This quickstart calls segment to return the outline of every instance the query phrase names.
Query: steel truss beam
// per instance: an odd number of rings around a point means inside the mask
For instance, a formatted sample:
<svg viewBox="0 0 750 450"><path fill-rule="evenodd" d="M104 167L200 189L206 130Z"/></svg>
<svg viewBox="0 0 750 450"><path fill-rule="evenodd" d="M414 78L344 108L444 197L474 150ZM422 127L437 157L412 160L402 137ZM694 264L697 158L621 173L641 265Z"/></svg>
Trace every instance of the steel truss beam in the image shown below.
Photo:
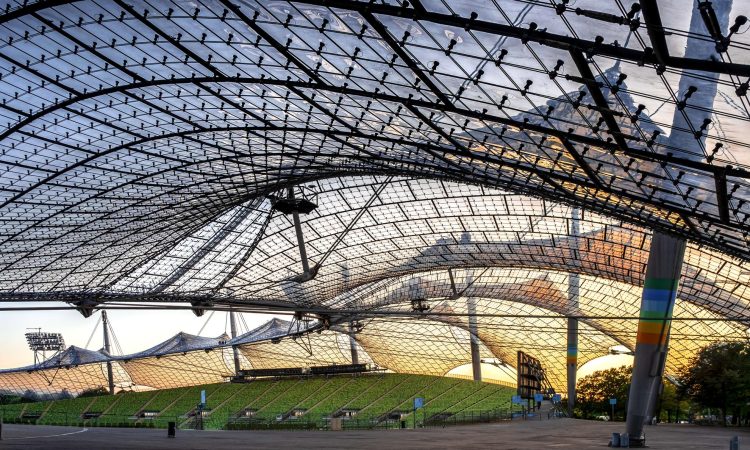
<svg viewBox="0 0 750 450"><path fill-rule="evenodd" d="M418 1L413 8L388 4L361 1L343 0L299 0L291 2L355 11L363 15L370 14L407 18L418 21L425 21L468 30L472 30L534 42L547 46L568 50L572 48L593 50L595 54L637 63L652 64L661 64L654 49L642 51L604 43L599 44L588 40L548 32L541 29L535 30L454 15L427 11ZM750 78L750 65L682 57L667 56L663 63L668 67L679 69L726 74ZM37 13L46 9L76 2L80 0L52 0L30 4L3 15L1 20L5 22ZM220 0L223 4L234 12L241 11L240 7L226 0Z"/></svg>
<svg viewBox="0 0 750 450"><path fill-rule="evenodd" d="M642 16L647 28L648 35L653 47L654 56L660 65L665 65L670 58L664 30L656 0L639 0L642 9Z"/></svg>
<svg viewBox="0 0 750 450"><path fill-rule="evenodd" d="M594 54L628 61L639 64L661 64L652 51L640 51L610 44L598 43L578 38L548 32L541 29L535 30L459 16L408 8L391 4L344 0L301 0L294 2L355 11L362 14L368 13L387 16L408 18L417 21L430 22L468 30L472 30L534 42L543 45L565 50L576 49L592 51ZM670 56L664 62L666 66L678 69L727 74L750 78L750 65Z"/></svg>

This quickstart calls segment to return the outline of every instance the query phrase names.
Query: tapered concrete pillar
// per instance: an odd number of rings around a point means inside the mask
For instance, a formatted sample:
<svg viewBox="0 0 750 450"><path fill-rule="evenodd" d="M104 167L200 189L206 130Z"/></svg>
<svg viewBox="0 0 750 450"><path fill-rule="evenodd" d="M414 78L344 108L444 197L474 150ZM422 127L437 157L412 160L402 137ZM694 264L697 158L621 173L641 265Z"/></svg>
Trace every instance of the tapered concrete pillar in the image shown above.
<svg viewBox="0 0 750 450"><path fill-rule="evenodd" d="M650 408L659 388L668 348L668 336L671 323L669 319L672 315L685 248L685 240L673 237L658 232L653 235L644 285L638 327L632 380L628 399L627 429L631 444L636 446L643 443L643 425L651 419Z"/></svg>
<svg viewBox="0 0 750 450"><path fill-rule="evenodd" d="M467 301L468 306L469 318L470 344L473 380L478 381L482 381L480 348L478 334L476 311L476 300L470 297Z"/></svg>
<svg viewBox="0 0 750 450"><path fill-rule="evenodd" d="M474 282L474 272L470 269L466 270L465 287L461 294L458 294L452 272L449 268L448 273L450 279L452 291L452 296L457 300L462 294L467 294L466 299L468 329L470 336L470 350L473 380L478 381L482 381L480 345L480 340L478 334L478 328L476 298L471 297L471 293L467 292ZM471 234L465 231L458 242L461 246L468 246L471 242ZM470 248L466 247L465 251L470 252Z"/></svg>
<svg viewBox="0 0 750 450"><path fill-rule="evenodd" d="M572 418L576 397L577 365L578 343L578 320L574 318L569 318L567 325L567 379L568 415Z"/></svg>
<svg viewBox="0 0 750 450"><path fill-rule="evenodd" d="M357 344L354 335L355 331L354 322L350 322L349 327L350 335L349 333L349 338L351 357L351 364L359 364Z"/></svg>
<svg viewBox="0 0 750 450"><path fill-rule="evenodd" d="M568 318L567 325L567 353L566 357L567 375L567 381L568 415L572 417L576 398L576 393L578 346L578 320L575 318ZM568 293L569 311L577 315L579 311L579 298L580 276L576 273L570 272L568 279ZM580 209L573 208L571 218L571 228L570 233L571 237L577 239L579 232ZM577 248L577 240L572 244Z"/></svg>

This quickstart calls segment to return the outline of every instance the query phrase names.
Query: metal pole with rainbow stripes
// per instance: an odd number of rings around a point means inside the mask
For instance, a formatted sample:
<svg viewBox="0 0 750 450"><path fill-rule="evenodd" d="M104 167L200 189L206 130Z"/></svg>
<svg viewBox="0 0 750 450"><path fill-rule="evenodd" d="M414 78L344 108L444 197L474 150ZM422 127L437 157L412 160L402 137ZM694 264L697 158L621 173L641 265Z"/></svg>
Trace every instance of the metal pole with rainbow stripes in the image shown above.
<svg viewBox="0 0 750 450"><path fill-rule="evenodd" d="M577 393L576 389L578 357L578 319L571 317L567 318L567 353L566 357L567 377L568 416L572 417ZM579 304L580 275L572 270L568 275L568 310L571 315L580 315ZM577 208L572 208L571 215L571 226L570 235L576 238L573 245L577 247L579 243L578 238L580 230L579 219L580 221L580 210ZM579 254L575 254L573 260L577 260Z"/></svg>
<svg viewBox="0 0 750 450"><path fill-rule="evenodd" d="M643 425L651 419L653 406L661 384L669 341L670 321L664 319L672 316L685 248L684 239L664 235L654 231L645 276L628 408L626 428L630 438L631 446L644 446ZM666 143L668 150L688 159L701 160L705 157L705 133L697 134L692 131L694 127L710 117L719 85L719 75L713 73L694 72L681 74L677 94L683 99L687 92L692 92L689 104L684 108L675 108L670 133ZM729 17L732 7L732 0L700 3L693 0L690 21L690 33L685 43L684 56L698 59L720 59L715 41L701 37L709 34L700 12L700 8L712 8L719 26L724 33L728 29ZM641 3L650 10L652 14L658 12L657 2ZM654 31L664 33L663 29Z"/></svg>
<svg viewBox="0 0 750 450"><path fill-rule="evenodd" d="M684 239L655 232L652 238L650 253L645 277L637 335L632 380L629 395L627 421L626 428L630 438L631 445L636 446L643 443L643 425L650 419L652 399L659 389L668 347L668 340L671 323L669 319L672 315L685 249Z"/></svg>

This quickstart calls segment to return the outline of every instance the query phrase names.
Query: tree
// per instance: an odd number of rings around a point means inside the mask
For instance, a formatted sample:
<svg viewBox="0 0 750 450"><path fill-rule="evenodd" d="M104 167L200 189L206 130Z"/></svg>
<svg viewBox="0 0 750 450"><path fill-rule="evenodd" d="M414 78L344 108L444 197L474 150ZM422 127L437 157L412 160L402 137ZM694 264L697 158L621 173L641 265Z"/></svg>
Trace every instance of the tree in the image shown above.
<svg viewBox="0 0 750 450"><path fill-rule="evenodd" d="M681 384L680 393L689 396L695 402L706 408L717 408L721 411L723 422L726 426L727 412L732 411L733 418L735 424L750 399L750 344L746 342L725 342L711 345L700 350L694 360L680 373L679 380Z"/></svg>
<svg viewBox="0 0 750 450"><path fill-rule="evenodd" d="M656 405L656 410L653 414L661 421L671 422L679 420L679 417L686 418L687 416L681 414L684 410L686 414L689 410L690 406L689 402L683 399L684 395L680 394L677 387L667 379L664 379L662 385L663 389Z"/></svg>
<svg viewBox="0 0 750 450"><path fill-rule="evenodd" d="M58 395L56 399L59 400L67 399L71 399L74 398L74 397L67 388L64 388Z"/></svg>
<svg viewBox="0 0 750 450"><path fill-rule="evenodd" d="M630 387L632 368L628 366L621 367L598 371L579 380L577 384L577 403L580 414L583 418L593 418L602 415L610 415L612 410L608 399L617 398L618 410L624 413Z"/></svg>
<svg viewBox="0 0 750 450"><path fill-rule="evenodd" d="M94 397L98 396L109 395L109 391L106 388L102 387L96 387L98 388L94 388L82 391L78 396L79 398L82 397Z"/></svg>

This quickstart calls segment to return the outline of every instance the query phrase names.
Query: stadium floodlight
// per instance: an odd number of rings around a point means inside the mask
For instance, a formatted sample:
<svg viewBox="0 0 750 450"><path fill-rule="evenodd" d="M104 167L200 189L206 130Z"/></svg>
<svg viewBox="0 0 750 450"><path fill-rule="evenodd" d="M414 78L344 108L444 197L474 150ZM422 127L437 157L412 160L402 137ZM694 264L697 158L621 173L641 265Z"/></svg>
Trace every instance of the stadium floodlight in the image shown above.
<svg viewBox="0 0 750 450"><path fill-rule="evenodd" d="M24 333L29 347L34 353L34 364L38 364L40 362L38 356L40 351L43 357L42 360L46 359L46 351L54 351L55 354L65 349L65 344L61 333L42 332L41 328L31 329L32 330L37 330Z"/></svg>

